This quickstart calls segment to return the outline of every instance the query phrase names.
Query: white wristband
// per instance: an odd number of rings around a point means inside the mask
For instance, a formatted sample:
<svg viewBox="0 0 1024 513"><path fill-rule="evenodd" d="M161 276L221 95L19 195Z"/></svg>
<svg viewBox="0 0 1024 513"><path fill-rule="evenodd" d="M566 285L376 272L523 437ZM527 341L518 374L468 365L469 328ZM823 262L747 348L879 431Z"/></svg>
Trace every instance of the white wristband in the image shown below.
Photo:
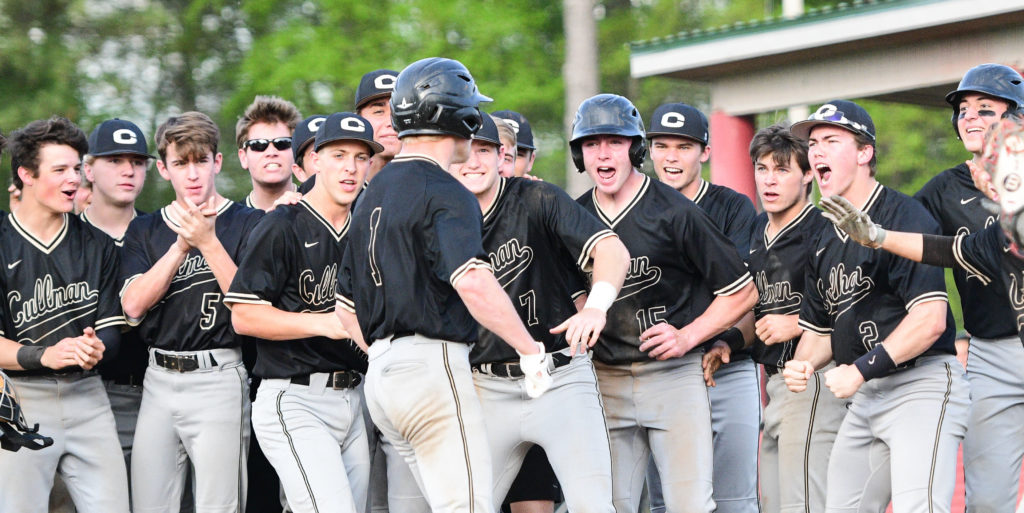
<svg viewBox="0 0 1024 513"><path fill-rule="evenodd" d="M610 283L603 281L596 281L593 285L590 291L586 302L583 308L595 308L605 312L609 309L616 299L617 295L616 288Z"/></svg>

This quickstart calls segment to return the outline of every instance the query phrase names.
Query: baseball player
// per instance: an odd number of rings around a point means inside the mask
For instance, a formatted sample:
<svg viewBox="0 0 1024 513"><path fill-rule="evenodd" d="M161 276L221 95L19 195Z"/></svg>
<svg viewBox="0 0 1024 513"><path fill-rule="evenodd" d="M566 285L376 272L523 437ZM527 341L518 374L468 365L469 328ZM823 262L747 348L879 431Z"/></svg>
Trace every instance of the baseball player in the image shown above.
<svg viewBox="0 0 1024 513"><path fill-rule="evenodd" d="M117 250L109 237L71 215L74 194L80 181L81 159L88 149L86 135L69 120L57 117L32 122L11 135L10 146L13 161L18 163L13 182L22 192L20 205L0 223L0 291L5 299L0 311L0 364L19 393L20 404L53 442L53 446L41 451L0 452L0 469L5 477L0 485L0 511L45 512L56 473L60 473L79 512L128 512L128 485L113 415L100 377L92 370L104 356L116 356L120 343L120 329L126 324L117 303Z"/></svg>
<svg viewBox="0 0 1024 513"><path fill-rule="evenodd" d="M395 86L395 82L399 73L389 69L380 69L364 74L361 79L355 95L355 112L369 121L372 125L375 141L383 146L384 150L376 153L371 161L371 167L367 177L367 181L371 180L386 164L390 162L401 149L401 145L396 130L392 125L390 98Z"/></svg>
<svg viewBox="0 0 1024 513"><path fill-rule="evenodd" d="M969 391L953 346L954 325L946 300L943 271L864 247L851 240L848 232L833 228L818 233L806 275L799 323L804 331L793 358L787 362L783 373L787 386L796 393L806 390L812 374L834 358L837 367L825 372L825 384L837 398L849 400L848 411L836 438L828 465L826 511L883 511L891 498L895 513L911 511L949 511L954 487L958 445L964 434L969 404ZM809 158L823 196L842 196L894 229L935 234L939 228L919 203L875 181L875 128L869 113L853 102L836 99L823 105L807 119L791 126L793 134L809 142Z"/></svg>
<svg viewBox="0 0 1024 513"><path fill-rule="evenodd" d="M514 352L492 333L483 330L470 355L475 385L482 404L493 466L495 507L502 503L531 445L542 447L554 464L570 511L613 511L611 491L611 466L601 401L587 347L596 342L605 322L605 314L622 285L628 266L628 253L615 234L553 184L522 178L501 178L497 172L503 151L494 120L485 115L481 129L475 134L469 159L464 164L453 164L448 171L476 196L483 215L483 244L500 283L534 338L543 342L553 364L552 387L541 399L525 398L523 375ZM579 313L572 297L580 290L582 271L592 272L593 285L585 306ZM522 490L530 498L549 498L541 490Z"/></svg>
<svg viewBox="0 0 1024 513"><path fill-rule="evenodd" d="M630 269L618 298L608 313L608 323L593 353L611 441L614 505L619 513L637 511L648 460L653 453L663 486L668 511L713 511L711 415L701 362L705 342L718 338L756 304L757 294L751 278L734 246L699 208L668 185L652 180L639 172L646 150L643 122L633 103L619 95L601 94L583 101L576 114L570 146L576 168L587 172L597 186L577 200L619 235L631 255Z"/></svg>
<svg viewBox="0 0 1024 513"><path fill-rule="evenodd" d="M1024 380L1018 370L1024 366L1024 350L1018 340L1016 316L1003 280L988 281L960 266L953 266L953 275L962 300L965 329L971 334L967 372L972 402L963 451L968 512L1010 511L1016 503L1022 459L1024 455L1024 436L1017 435L1017 428L1024 420ZM976 161L982 156L985 129L1007 112L1019 109L1024 103L1024 86L1021 75L1010 67L996 64L982 64L967 71L956 90L945 96L952 107L952 121L954 132ZM962 163L935 176L915 196L939 222L942 234L950 236L977 233L995 222L996 217L982 207L981 194L975 187L967 163Z"/></svg>
<svg viewBox="0 0 1024 513"><path fill-rule="evenodd" d="M348 337L334 311L334 290L337 280L337 268L347 241L351 206L361 189L372 155L384 148L373 140L371 124L359 115L343 112L328 116L317 133L312 161L323 177L297 205L279 206L263 220L250 236L248 246L262 249L245 254L225 301L232 307L232 321L237 333L260 338L255 375L263 379L253 409L253 425L255 434L282 481L291 509L296 512L335 511L364 512L370 463L360 397L355 388L361 381L366 364L365 353L351 341L338 342Z"/></svg>
<svg viewBox="0 0 1024 513"><path fill-rule="evenodd" d="M135 201L144 186L149 159L156 158L149 154L146 138L138 126L128 120L112 119L100 123L89 136L89 149L84 158L83 171L85 179L93 183L93 202L79 217L83 222L109 235L116 247L122 247L125 233L130 222L141 213L135 209ZM108 358L98 367L111 405L126 466L130 469L130 464L134 434L142 398L142 384L148 359L144 341L133 330L122 334L123 343L115 358Z"/></svg>
<svg viewBox="0 0 1024 513"><path fill-rule="evenodd" d="M186 464L193 464L196 512L236 512L245 508L247 457L250 409L247 374L243 366L239 338L231 331L229 313L221 302L236 272L236 263L245 252L247 236L264 213L225 199L216 192L215 177L221 168L222 155L217 152L218 129L209 117L196 111L167 119L157 130L158 170L174 189L176 200L159 211L136 218L129 226L123 247L121 303L126 316L149 346L149 357L132 458L132 499L135 512L174 511L182 491Z"/></svg>
<svg viewBox="0 0 1024 513"><path fill-rule="evenodd" d="M509 110L493 112L492 116L502 119L512 127L516 135L517 142L516 146L515 173L515 177L522 177L531 174L536 155L536 149L531 126L525 116L517 112Z"/></svg>
<svg viewBox="0 0 1024 513"><path fill-rule="evenodd" d="M310 192L316 180L311 178L316 175L316 170L312 163L312 155L315 151L314 141L317 131L325 119L326 115L316 114L304 119L296 125L292 139L293 164L292 169L293 175L299 182L298 192L300 195Z"/></svg>
<svg viewBox="0 0 1024 513"><path fill-rule="evenodd" d="M714 385L708 392L711 403L714 458L714 497L719 513L756 513L758 509L757 461L760 426L760 388L757 367L743 347L753 337L752 314L744 317L741 326L729 330L721 340L733 347L729 361L714 371ZM701 178L701 166L710 156L707 119L701 111L684 103L667 103L655 109L647 136L650 142L650 155L659 180L675 189L697 204L732 242L743 259L747 258L751 231L756 213L751 202L747 197L721 185L710 184ZM664 504L657 472L652 462L647 472L652 512L663 513Z"/></svg>
<svg viewBox="0 0 1024 513"><path fill-rule="evenodd" d="M829 457L838 429L846 412L845 402L824 388L824 372L834 367L831 363L810 378L811 393L796 394L787 389L781 371L792 356L803 330L798 325L800 307L804 296L804 265L798 265L810 260L815 249L811 243L829 224L808 200L814 175L808 162L806 143L792 135L787 128L776 125L759 131L750 143L750 154L754 164L756 189L765 212L757 216L751 236L748 264L759 293L759 301L754 308L757 334L752 347L753 359L764 366L768 378L767 387L768 401L764 414L764 431L760 447L760 493L763 510L770 513L825 512L826 479Z"/></svg>
<svg viewBox="0 0 1024 513"><path fill-rule="evenodd" d="M511 124L507 120L490 115L493 121L494 119L503 152L501 161L499 163L498 174L503 178L514 177L515 169L517 140L516 133Z"/></svg>
<svg viewBox="0 0 1024 513"><path fill-rule="evenodd" d="M256 96L236 124L236 141L238 149L238 158L242 167L250 172L253 191L243 200L246 207L268 211L285 192L294 191L295 187L291 179L293 169L292 134L302 117L296 107L289 101L273 96Z"/></svg>
<svg viewBox="0 0 1024 513"><path fill-rule="evenodd" d="M431 57L411 64L399 74L391 100L392 118L402 140L402 151L371 182L356 206L338 282L339 315L353 339L369 341L369 361L365 394L373 421L408 462L433 512L491 510L491 465L479 400L473 385L468 356L470 344L477 341L477 322L511 344L520 353L530 395L540 395L550 383L546 356L519 319L512 304L493 275L481 242L481 215L475 197L446 171L450 164L467 160L471 138L483 121L477 104L490 99L480 94L468 70L458 61Z"/></svg>

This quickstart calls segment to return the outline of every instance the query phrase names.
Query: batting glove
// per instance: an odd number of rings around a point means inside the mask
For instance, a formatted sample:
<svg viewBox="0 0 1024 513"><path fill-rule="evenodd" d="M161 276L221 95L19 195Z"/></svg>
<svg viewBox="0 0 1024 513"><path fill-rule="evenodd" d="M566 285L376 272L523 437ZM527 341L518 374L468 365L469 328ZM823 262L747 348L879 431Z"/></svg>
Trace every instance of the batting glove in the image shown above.
<svg viewBox="0 0 1024 513"><path fill-rule="evenodd" d="M549 371L551 360L551 356L545 352L545 346L541 343L536 341L539 351L537 354L526 354L518 353L520 357L519 363L525 377L525 383L527 394L532 398L537 398L550 388L552 381Z"/></svg>
<svg viewBox="0 0 1024 513"><path fill-rule="evenodd" d="M869 215L861 211L846 199L837 195L821 199L820 205L823 211L823 216L847 234L854 240L864 246L875 249L881 247L887 232L879 225L873 223Z"/></svg>

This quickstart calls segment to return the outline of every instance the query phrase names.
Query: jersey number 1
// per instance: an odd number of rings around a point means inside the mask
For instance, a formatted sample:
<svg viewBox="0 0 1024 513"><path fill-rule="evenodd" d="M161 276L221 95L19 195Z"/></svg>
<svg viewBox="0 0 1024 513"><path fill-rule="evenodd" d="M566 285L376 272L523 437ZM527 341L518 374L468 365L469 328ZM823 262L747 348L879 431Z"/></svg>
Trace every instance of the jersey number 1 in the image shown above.
<svg viewBox="0 0 1024 513"><path fill-rule="evenodd" d="M376 241L381 214L381 207L377 207L371 212L370 219L370 241L368 249L370 273L375 285L378 287L382 286L382 278L377 261L376 250Z"/></svg>

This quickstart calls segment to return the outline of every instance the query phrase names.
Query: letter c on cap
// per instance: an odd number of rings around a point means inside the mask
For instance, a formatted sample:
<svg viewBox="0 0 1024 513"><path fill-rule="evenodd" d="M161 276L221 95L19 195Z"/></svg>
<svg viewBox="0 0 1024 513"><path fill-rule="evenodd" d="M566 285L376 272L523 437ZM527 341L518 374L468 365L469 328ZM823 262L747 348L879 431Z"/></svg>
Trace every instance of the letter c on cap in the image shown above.
<svg viewBox="0 0 1024 513"><path fill-rule="evenodd" d="M347 117L342 119L340 123L341 128L347 131L362 132L366 131L365 123L361 120L357 118L353 117Z"/></svg>
<svg viewBox="0 0 1024 513"><path fill-rule="evenodd" d="M112 138L115 143L129 145L136 144L138 141L137 135L131 129L117 129L112 134Z"/></svg>
<svg viewBox="0 0 1024 513"><path fill-rule="evenodd" d="M327 118L321 117L317 117L310 121L307 125L309 131L313 133L317 132L322 124Z"/></svg>
<svg viewBox="0 0 1024 513"><path fill-rule="evenodd" d="M396 77L392 75L380 75L374 79L374 86L378 89L393 89L396 81Z"/></svg>
<svg viewBox="0 0 1024 513"><path fill-rule="evenodd" d="M661 121L661 125L665 127L672 128L679 128L685 126L685 117L681 114L677 112L667 112L662 116Z"/></svg>

